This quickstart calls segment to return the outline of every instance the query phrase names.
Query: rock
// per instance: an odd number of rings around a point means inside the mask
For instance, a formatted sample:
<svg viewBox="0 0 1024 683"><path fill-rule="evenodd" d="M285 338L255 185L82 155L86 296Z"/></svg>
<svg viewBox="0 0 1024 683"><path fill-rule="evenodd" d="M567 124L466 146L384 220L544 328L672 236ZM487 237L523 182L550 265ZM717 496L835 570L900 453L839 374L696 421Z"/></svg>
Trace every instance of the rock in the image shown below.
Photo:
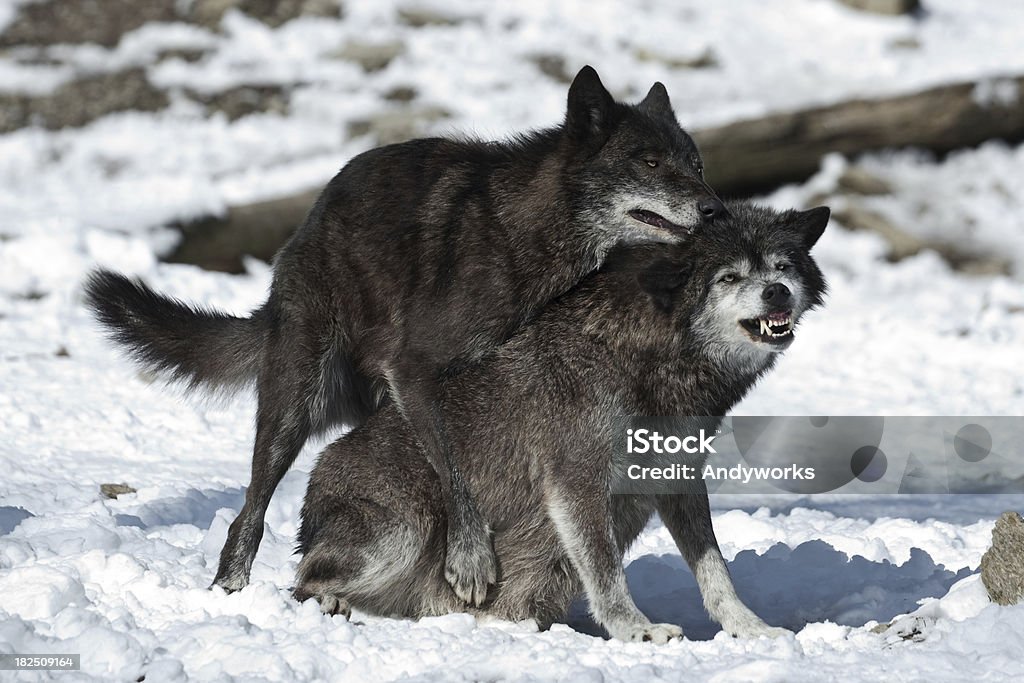
<svg viewBox="0 0 1024 683"><path fill-rule="evenodd" d="M454 26L465 21L467 17L444 13L427 7L415 6L406 6L398 9L397 14L400 21L409 26L416 28L428 26Z"/></svg>
<svg viewBox="0 0 1024 683"><path fill-rule="evenodd" d="M8 132L27 125L38 125L48 129L80 126L109 113L128 110L159 111L168 105L167 95L150 84L143 69L134 68L122 71L85 77L62 85L51 94L42 96L0 95L0 133Z"/></svg>
<svg viewBox="0 0 1024 683"><path fill-rule="evenodd" d="M564 57L559 55L545 54L540 54L529 57L529 58L543 74L559 83L568 84L572 82L573 76L567 69Z"/></svg>
<svg viewBox="0 0 1024 683"><path fill-rule="evenodd" d="M992 533L993 543L981 560L981 571L982 581L992 601L1001 605L1017 604L1024 596L1024 520L1018 512L1009 511L1003 513L997 521Z"/></svg>
<svg viewBox="0 0 1024 683"><path fill-rule="evenodd" d="M718 65L717 57L711 48L706 48L701 52L692 56L669 55L646 47L639 47L633 51L638 60L643 61L660 63L674 69L694 69L711 68Z"/></svg>
<svg viewBox="0 0 1024 683"><path fill-rule="evenodd" d="M423 135L428 124L450 117L449 112L437 106L407 107L393 111L382 112L371 118L351 121L347 130L349 137L358 137L364 135L374 135L377 145L383 145L406 141Z"/></svg>
<svg viewBox="0 0 1024 683"><path fill-rule="evenodd" d="M244 85L215 93L200 93L189 91L189 96L205 105L210 112L223 112L231 121L255 113L273 113L286 114L289 106L289 91L279 86L266 86Z"/></svg>
<svg viewBox="0 0 1024 683"><path fill-rule="evenodd" d="M397 86L384 93L384 100L407 103L413 100L417 97L417 90L411 86Z"/></svg>
<svg viewBox="0 0 1024 683"><path fill-rule="evenodd" d="M914 36L903 36L891 40L888 44L888 48L895 50L916 50L921 48L921 43L919 39Z"/></svg>
<svg viewBox="0 0 1024 683"><path fill-rule="evenodd" d="M100 491L103 496L109 499L115 499L122 495L137 493L136 489L126 484L102 484L100 487Z"/></svg>
<svg viewBox="0 0 1024 683"><path fill-rule="evenodd" d="M276 27L300 16L332 17L337 18L343 14L340 0L194 0L190 8L188 16L191 21L213 29L218 28L225 13L232 9L236 9L272 27Z"/></svg>
<svg viewBox="0 0 1024 683"><path fill-rule="evenodd" d="M880 14L891 15L898 15L915 13L920 9L921 5L920 0L838 0L843 4L858 10Z"/></svg>
<svg viewBox="0 0 1024 683"><path fill-rule="evenodd" d="M197 62L209 54L211 50L199 48L170 48L159 52L156 59L159 63L166 60L177 59L190 63Z"/></svg>
<svg viewBox="0 0 1024 683"><path fill-rule="evenodd" d="M892 186L885 180L857 166L848 166L837 180L837 187L843 192L864 195L886 195L892 193Z"/></svg>
<svg viewBox="0 0 1024 683"><path fill-rule="evenodd" d="M218 28L224 15L228 10L239 6L241 0L194 0L187 15L190 21L214 30Z"/></svg>
<svg viewBox="0 0 1024 683"><path fill-rule="evenodd" d="M367 72L382 70L396 57L403 53L406 47L399 41L394 41L375 43L366 43L358 41L351 41L340 50L332 55L338 58L358 63Z"/></svg>
<svg viewBox="0 0 1024 683"><path fill-rule="evenodd" d="M44 45L67 43L95 43L111 48L119 42L122 35L149 22L158 21L168 22L177 20L177 0L48 0L22 5L15 19L0 36L0 48L21 44Z"/></svg>

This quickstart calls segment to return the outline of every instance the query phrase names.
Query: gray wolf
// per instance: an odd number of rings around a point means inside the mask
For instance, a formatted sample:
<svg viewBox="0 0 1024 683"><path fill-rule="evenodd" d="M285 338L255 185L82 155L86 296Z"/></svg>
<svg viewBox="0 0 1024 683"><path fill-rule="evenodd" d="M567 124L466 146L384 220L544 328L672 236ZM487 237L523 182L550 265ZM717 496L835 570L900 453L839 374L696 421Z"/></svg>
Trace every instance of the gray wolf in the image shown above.
<svg viewBox="0 0 1024 683"><path fill-rule="evenodd" d="M688 236L682 244L618 248L601 270L553 303L484 361L443 383L440 406L459 466L493 535L499 570L496 588L476 613L511 620L535 619L543 627L564 616L572 599L585 593L595 619L616 639L662 641L682 635L677 625L650 623L628 595L622 555L657 511L696 577L709 615L735 636L778 635L737 598L712 527L706 488L699 479L694 493L683 495L612 495L612 420L619 415L724 416L788 348L803 314L821 303L826 284L809 251L828 224L828 208L781 212L748 205L730 205L729 216ZM416 618L464 609L443 576L447 513L434 473L396 405L390 405L325 449L311 474L302 512L295 598L317 597L324 612L344 612L353 607L377 614Z"/></svg>
<svg viewBox="0 0 1024 683"><path fill-rule="evenodd" d="M299 229L276 257L271 291L265 305L243 318L186 305L121 275L105 271L94 273L86 285L87 301L115 339L143 363L193 387L230 389L254 382L259 395L251 479L241 511L230 527L214 583L230 591L246 586L272 494L308 438L340 424L358 426L385 404L393 404L424 448L448 512L446 576L463 600L481 603L497 572L490 537L452 454L442 413L436 409L439 381L476 361L600 264L617 243L673 242L690 230L725 213L723 205L704 182L698 149L677 122L664 86L655 84L642 102L634 106L615 102L593 69L585 67L570 86L564 123L505 142L422 139L376 149L356 157L328 184Z"/></svg>

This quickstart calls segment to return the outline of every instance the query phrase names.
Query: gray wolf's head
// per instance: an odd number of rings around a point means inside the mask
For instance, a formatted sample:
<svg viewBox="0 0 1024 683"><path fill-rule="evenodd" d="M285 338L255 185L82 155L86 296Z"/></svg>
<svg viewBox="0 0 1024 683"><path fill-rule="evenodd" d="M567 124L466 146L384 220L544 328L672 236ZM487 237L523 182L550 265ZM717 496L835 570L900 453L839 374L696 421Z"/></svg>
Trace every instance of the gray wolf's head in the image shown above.
<svg viewBox="0 0 1024 683"><path fill-rule="evenodd" d="M694 141L678 124L664 85L656 82L641 103L632 105L615 102L591 67L583 67L569 89L567 114L564 129L569 152L565 178L576 214L592 225L614 232L617 240L623 243L675 242L696 228L725 215L727 210L714 192L704 181L702 160Z"/></svg>
<svg viewBox="0 0 1024 683"><path fill-rule="evenodd" d="M639 274L642 287L659 307L680 318L679 323L687 329L687 340L705 353L715 355L737 366L756 370L766 367L773 355L787 349L794 339L795 329L804 313L821 304L826 290L825 280L809 251L826 228L830 213L828 207L780 212L746 203L730 202L728 216L688 237L685 243L673 248L669 259L656 260L647 271Z"/></svg>

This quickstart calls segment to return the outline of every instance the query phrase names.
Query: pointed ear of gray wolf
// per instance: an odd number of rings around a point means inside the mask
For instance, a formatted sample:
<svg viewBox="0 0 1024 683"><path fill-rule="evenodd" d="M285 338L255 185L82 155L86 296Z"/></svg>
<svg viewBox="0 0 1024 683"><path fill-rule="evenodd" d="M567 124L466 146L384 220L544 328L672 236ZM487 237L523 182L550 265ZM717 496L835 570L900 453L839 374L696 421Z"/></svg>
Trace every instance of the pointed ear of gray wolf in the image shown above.
<svg viewBox="0 0 1024 683"><path fill-rule="evenodd" d="M786 223L787 227L801 234L806 248L810 250L822 235L830 218L830 208L825 206L821 206L803 211L791 211L787 217Z"/></svg>

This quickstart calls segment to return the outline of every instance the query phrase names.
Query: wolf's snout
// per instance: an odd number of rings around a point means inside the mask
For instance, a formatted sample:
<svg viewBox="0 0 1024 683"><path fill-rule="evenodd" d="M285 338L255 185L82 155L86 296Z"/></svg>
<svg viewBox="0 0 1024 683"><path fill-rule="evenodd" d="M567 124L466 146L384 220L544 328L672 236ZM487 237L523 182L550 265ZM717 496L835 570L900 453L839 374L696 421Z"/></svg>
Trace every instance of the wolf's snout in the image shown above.
<svg viewBox="0 0 1024 683"><path fill-rule="evenodd" d="M713 220L726 214L726 209L724 205L719 199L712 197L708 197L698 201L697 208L706 220Z"/></svg>
<svg viewBox="0 0 1024 683"><path fill-rule="evenodd" d="M791 292L784 284L777 282L766 287L762 293L762 298L766 304L773 307L785 305L789 303L791 298Z"/></svg>

